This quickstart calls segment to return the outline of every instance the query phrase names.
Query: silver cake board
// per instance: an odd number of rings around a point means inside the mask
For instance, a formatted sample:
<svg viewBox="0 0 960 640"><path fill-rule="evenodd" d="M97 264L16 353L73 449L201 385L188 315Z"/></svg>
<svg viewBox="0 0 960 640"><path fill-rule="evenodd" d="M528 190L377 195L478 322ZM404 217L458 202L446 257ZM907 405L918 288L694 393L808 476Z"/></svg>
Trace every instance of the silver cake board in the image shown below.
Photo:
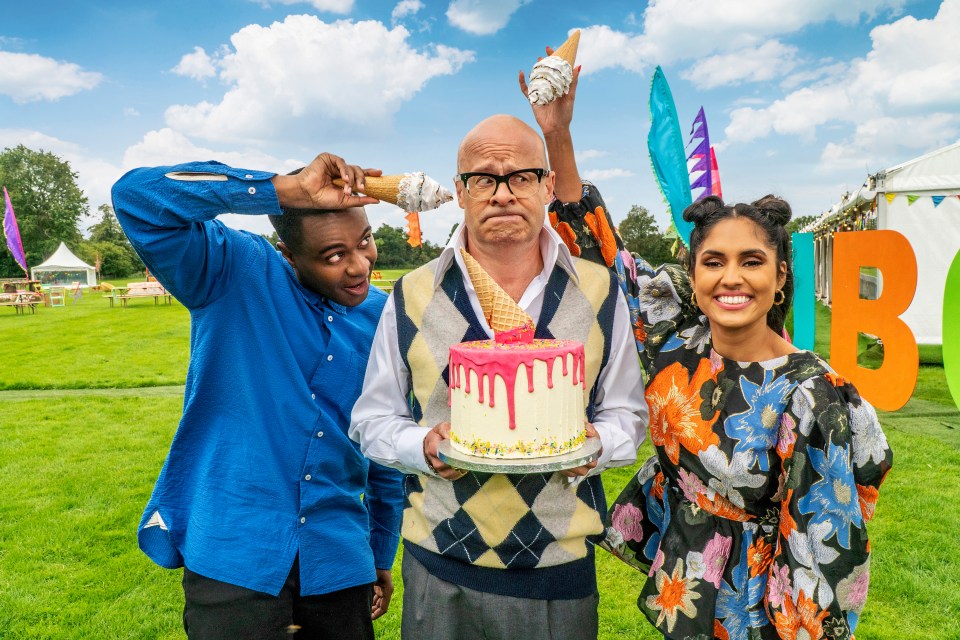
<svg viewBox="0 0 960 640"><path fill-rule="evenodd" d="M582 447L574 451L554 456L510 459L488 458L467 454L454 449L450 440L444 439L438 444L438 458L452 467L465 470L492 473L527 474L556 472L574 468L588 464L599 458L601 443L599 437L587 437Z"/></svg>

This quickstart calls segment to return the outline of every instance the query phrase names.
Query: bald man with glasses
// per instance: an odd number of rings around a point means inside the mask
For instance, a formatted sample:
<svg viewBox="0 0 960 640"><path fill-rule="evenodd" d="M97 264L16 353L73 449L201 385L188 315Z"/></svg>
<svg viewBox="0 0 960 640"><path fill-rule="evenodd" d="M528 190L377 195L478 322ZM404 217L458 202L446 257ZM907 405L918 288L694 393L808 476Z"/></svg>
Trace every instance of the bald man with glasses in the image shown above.
<svg viewBox="0 0 960 640"><path fill-rule="evenodd" d="M368 458L405 472L402 636L405 640L500 639L586 640L596 638L598 625L594 541L603 531L605 502L599 474L605 468L634 464L648 418L627 306L615 279L605 267L573 257L556 232L545 223L545 207L553 198L556 175L548 168L544 142L534 129L513 116L495 115L480 122L462 139L457 156L456 195L465 216L439 258L401 278L388 301L376 333L362 393L352 413L350 433ZM461 471L439 460L436 447L450 433L446 362L451 344L493 338L460 254L465 248L506 292L536 321L536 337L578 340L603 357L594 359L586 417L588 434L599 436L602 447L599 459L585 466L551 474L508 475ZM543 108L557 111L537 120L559 123L545 134L549 149L572 154L569 127L573 97L572 93ZM566 197L579 198L577 189L567 189Z"/></svg>

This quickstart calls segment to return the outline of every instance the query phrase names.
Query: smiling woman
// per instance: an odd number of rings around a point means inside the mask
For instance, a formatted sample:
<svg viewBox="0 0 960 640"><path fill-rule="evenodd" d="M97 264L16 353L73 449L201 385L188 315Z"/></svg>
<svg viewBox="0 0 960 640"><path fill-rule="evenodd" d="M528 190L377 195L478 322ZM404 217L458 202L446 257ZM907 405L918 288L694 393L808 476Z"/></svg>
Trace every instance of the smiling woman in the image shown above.
<svg viewBox="0 0 960 640"><path fill-rule="evenodd" d="M713 196L689 206L683 217L693 224L686 272L674 264L639 277L637 299L645 337L639 354L650 380L645 392L650 411L650 436L656 452L629 483L611 508L604 548L649 574L637 604L659 631L671 637L795 637L801 629L811 637L849 638L866 600L870 548L865 524L873 515L880 484L892 464L892 454L872 407L815 353L797 349L782 337L783 319L793 296L787 203L769 195L753 203L728 206Z"/></svg>

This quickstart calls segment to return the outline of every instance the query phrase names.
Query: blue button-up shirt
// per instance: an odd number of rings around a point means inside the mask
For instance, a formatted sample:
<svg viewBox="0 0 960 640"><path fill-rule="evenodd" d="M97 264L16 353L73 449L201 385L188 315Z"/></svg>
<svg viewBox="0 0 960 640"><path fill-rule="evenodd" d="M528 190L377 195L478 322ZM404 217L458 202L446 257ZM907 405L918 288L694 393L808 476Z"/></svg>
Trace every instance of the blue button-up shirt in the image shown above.
<svg viewBox="0 0 960 640"><path fill-rule="evenodd" d="M359 395L373 335L387 296L374 288L359 307L345 308L303 287L286 261L262 236L230 229L213 218L222 213L281 214L270 173L242 170L212 162L133 170L112 188L115 213L137 252L158 280L191 311L191 354L182 419L139 528L139 547L162 567L174 568L185 565L200 575L274 595L279 593L299 552L302 595L320 594L375 581L375 568L391 568L397 546L403 499L400 474L367 461L347 435L351 408Z"/></svg>

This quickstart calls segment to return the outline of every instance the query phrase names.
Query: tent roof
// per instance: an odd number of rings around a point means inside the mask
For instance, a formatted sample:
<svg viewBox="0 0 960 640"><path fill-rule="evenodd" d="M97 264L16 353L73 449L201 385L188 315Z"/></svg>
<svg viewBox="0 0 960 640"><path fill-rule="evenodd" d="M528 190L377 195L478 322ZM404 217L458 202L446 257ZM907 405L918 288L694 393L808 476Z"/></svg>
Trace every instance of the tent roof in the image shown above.
<svg viewBox="0 0 960 640"><path fill-rule="evenodd" d="M62 241L56 251L45 262L32 269L59 270L69 271L67 270L94 269L94 267L84 262L71 252L69 249Z"/></svg>
<svg viewBox="0 0 960 640"><path fill-rule="evenodd" d="M927 154L892 167L876 174L876 188L877 192L931 191L954 190L960 189L960 141L933 151Z"/></svg>
<svg viewBox="0 0 960 640"><path fill-rule="evenodd" d="M878 193L904 193L935 192L949 195L960 191L960 141L869 176L866 184L853 193L844 195L839 202L823 213L813 222L804 227L804 231L811 231L826 221L846 213L852 208L859 208L862 204L873 200Z"/></svg>

